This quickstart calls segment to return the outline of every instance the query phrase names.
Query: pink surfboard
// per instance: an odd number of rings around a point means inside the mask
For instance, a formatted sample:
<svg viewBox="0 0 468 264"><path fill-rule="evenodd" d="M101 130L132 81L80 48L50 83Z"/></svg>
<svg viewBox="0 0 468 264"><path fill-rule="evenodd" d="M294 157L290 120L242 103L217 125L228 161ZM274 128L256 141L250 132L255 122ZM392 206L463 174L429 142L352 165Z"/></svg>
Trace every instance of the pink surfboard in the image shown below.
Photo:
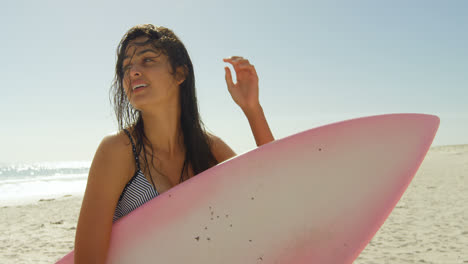
<svg viewBox="0 0 468 264"><path fill-rule="evenodd" d="M224 162L169 190L117 221L113 226L109 252L108 263L202 263L206 264L273 263L352 263L381 226L401 197L421 164L434 138L440 122L437 116L418 114L390 114L355 119L332 124L313 129L275 141ZM73 263L73 251L57 263Z"/></svg>

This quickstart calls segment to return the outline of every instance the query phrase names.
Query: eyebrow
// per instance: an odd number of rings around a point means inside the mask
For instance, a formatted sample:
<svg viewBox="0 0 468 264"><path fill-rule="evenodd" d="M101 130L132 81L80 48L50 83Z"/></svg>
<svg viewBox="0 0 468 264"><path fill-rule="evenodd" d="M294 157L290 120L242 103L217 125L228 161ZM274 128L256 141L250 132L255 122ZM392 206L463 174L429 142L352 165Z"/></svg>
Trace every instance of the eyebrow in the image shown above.
<svg viewBox="0 0 468 264"><path fill-rule="evenodd" d="M147 52L152 52L156 54L158 53L152 49L146 49L144 50L143 50L137 53L138 57L139 56ZM124 56L123 61L129 58L129 56Z"/></svg>

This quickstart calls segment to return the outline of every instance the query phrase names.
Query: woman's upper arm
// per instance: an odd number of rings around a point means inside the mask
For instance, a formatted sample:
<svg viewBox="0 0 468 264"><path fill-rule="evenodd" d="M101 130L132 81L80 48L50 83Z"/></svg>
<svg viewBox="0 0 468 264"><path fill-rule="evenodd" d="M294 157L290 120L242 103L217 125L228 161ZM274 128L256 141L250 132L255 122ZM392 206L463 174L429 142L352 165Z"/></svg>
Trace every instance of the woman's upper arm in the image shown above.
<svg viewBox="0 0 468 264"><path fill-rule="evenodd" d="M107 136L101 142L95 154L90 169L85 193L82 204L78 222L75 240L75 263L104 263L107 254L112 226L113 214L119 197L125 183L125 179L129 170L128 162L124 147L119 140L117 136Z"/></svg>

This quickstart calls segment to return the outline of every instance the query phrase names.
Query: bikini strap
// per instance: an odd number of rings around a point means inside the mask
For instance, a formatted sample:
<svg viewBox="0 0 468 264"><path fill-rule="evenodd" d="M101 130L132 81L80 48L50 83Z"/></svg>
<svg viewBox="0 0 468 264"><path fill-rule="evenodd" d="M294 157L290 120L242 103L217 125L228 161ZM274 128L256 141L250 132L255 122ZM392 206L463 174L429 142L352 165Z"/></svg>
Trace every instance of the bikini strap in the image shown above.
<svg viewBox="0 0 468 264"><path fill-rule="evenodd" d="M131 142L132 146L133 153L134 155L137 168L140 171L141 170L140 167L139 159L137 154L136 152L136 148L132 138L129 132L129 131L126 130L128 129L123 129L129 138Z"/></svg>

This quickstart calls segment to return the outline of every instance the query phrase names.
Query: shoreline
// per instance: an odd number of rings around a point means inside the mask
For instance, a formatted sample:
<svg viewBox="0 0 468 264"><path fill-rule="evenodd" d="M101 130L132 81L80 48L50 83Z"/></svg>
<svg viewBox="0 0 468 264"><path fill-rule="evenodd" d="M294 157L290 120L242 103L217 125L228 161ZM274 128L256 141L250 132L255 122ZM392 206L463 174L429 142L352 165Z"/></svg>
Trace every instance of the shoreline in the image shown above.
<svg viewBox="0 0 468 264"><path fill-rule="evenodd" d="M468 217L468 145L452 145L431 148L413 180L397 205L381 228L353 264L404 263L468 263L468 253L466 249L468 242L468 228L466 224ZM77 222L83 196L74 194L53 198L40 198L29 204L6 206L0 206L0 263L54 263L73 249Z"/></svg>
<svg viewBox="0 0 468 264"><path fill-rule="evenodd" d="M79 193L74 193L72 194L66 194L54 195L46 196L42 195L38 196L27 197L19 199L13 199L5 201L0 201L0 208L4 208L15 207L33 205L38 205L41 203L55 201L59 201L63 199L63 198L76 197L83 197L83 194Z"/></svg>

